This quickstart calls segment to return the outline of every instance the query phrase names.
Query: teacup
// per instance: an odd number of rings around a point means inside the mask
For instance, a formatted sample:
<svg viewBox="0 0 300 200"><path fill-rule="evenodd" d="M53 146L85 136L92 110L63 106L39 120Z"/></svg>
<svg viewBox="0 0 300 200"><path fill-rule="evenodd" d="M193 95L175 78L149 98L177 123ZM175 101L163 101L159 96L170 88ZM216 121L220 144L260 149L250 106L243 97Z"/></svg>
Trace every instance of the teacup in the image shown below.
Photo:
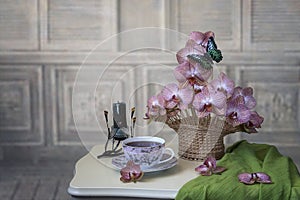
<svg viewBox="0 0 300 200"><path fill-rule="evenodd" d="M123 149L126 160L132 160L135 164L139 164L143 170L143 168L148 168L158 164L165 163L169 161L173 158L175 154L173 150L170 148L166 148L165 145L165 140L161 138L157 137L145 136L138 136L140 137L135 137L129 138L123 141ZM162 159L164 154L167 152L169 152L169 157L165 158L167 159Z"/></svg>

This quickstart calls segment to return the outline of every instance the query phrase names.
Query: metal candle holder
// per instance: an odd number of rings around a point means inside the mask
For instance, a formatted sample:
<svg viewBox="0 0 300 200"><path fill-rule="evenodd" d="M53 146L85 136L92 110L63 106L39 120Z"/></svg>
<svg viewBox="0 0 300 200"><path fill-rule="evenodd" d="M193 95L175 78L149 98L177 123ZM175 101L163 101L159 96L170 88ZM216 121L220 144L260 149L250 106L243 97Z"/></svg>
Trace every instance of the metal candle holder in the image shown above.
<svg viewBox="0 0 300 200"><path fill-rule="evenodd" d="M107 129L108 133L107 136L107 140L105 144L105 152L101 155L97 157L100 158L104 156L112 156L121 155L120 150L121 152L122 148L118 148L121 142L129 137L128 130L128 128L126 120L126 104L122 102L116 102L118 103L113 103L113 124L111 128L109 128L108 113L108 111L104 111L104 115ZM135 115L134 117L135 112L135 108L134 106L131 110L130 117L130 137L134 137L134 130L136 119ZM108 150L108 144L111 140L112 143L111 148L111 150Z"/></svg>

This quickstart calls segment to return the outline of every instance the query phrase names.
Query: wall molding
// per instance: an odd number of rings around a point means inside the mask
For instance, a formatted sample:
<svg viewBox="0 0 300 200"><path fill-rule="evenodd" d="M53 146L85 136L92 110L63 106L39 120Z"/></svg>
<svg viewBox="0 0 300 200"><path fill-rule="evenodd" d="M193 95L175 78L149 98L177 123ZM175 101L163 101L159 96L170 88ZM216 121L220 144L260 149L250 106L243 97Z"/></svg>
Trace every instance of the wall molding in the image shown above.
<svg viewBox="0 0 300 200"><path fill-rule="evenodd" d="M83 52L0 52L0 64L47 64L75 64L79 65L85 61L85 59L89 54L89 52L81 51ZM222 65L235 65L242 64L246 65L263 64L288 65L300 65L300 52L296 53L273 52L236 53L223 51L223 61L221 61ZM141 64L145 63L145 60L139 58L142 57L147 57L148 63L156 63L175 64L175 66L177 62L175 56L176 52L173 52L173 54L149 53L139 53L115 52L105 52L101 53L95 53L85 62L88 64L108 64L113 61L117 64Z"/></svg>

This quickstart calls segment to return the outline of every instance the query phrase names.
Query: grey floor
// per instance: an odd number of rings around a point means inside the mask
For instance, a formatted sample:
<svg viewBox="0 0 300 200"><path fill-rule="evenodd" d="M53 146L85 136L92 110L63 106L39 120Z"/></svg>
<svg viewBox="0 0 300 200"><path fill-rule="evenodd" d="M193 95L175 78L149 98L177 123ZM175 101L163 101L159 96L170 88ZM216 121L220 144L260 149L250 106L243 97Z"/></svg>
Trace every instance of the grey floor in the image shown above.
<svg viewBox="0 0 300 200"><path fill-rule="evenodd" d="M73 164L69 163L62 163L64 162L56 163L47 162L41 163L28 163L19 161L19 162L6 161L0 164L0 199L7 200L29 200L35 199L48 200L59 200L72 199L66 192L67 187L72 176L72 170L70 170Z"/></svg>
<svg viewBox="0 0 300 200"><path fill-rule="evenodd" d="M99 198L83 197L76 197L70 196L67 192L68 185L72 177L73 168L75 164L75 161L73 162L60 161L56 162L49 162L31 163L19 161L19 162L6 161L4 162L0 162L0 200L97 200L95 199L104 200L104 199L111 200L117 200L124 199L128 200L133 198L123 198L103 197ZM146 198L134 198L138 200L146 200Z"/></svg>

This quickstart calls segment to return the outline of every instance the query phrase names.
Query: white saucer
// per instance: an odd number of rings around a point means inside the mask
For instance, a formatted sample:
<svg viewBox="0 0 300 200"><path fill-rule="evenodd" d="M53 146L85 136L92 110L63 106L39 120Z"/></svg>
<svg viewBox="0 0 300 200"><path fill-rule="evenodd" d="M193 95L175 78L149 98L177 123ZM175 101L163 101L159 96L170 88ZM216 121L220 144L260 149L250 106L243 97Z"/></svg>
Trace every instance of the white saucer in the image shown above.
<svg viewBox="0 0 300 200"><path fill-rule="evenodd" d="M148 168L142 168L140 169L144 172L154 172L168 169L174 167L177 163L177 158L174 156L172 159L166 162L155 165ZM121 169L126 166L127 160L126 162L125 156L124 154L113 158L112 161L112 165L113 165L119 169ZM171 156L168 154L164 154L162 158L163 158L163 160Z"/></svg>

